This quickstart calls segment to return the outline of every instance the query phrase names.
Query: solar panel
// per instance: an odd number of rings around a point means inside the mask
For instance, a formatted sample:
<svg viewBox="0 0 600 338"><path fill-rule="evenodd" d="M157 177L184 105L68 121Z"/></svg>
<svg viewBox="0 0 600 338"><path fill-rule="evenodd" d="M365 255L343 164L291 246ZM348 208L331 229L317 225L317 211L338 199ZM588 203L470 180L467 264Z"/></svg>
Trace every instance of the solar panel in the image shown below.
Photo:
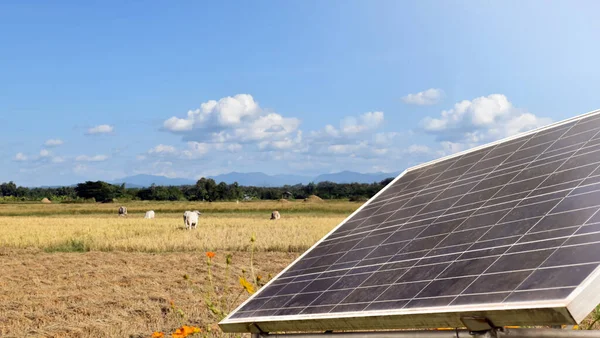
<svg viewBox="0 0 600 338"><path fill-rule="evenodd" d="M600 110L510 138L408 169L339 225L220 323L224 332L248 332L253 324L263 332L286 331L353 330L434 327L462 327L461 317L467 315L485 316L496 325L548 325L573 324L582 320L600 301L600 123Z"/></svg>

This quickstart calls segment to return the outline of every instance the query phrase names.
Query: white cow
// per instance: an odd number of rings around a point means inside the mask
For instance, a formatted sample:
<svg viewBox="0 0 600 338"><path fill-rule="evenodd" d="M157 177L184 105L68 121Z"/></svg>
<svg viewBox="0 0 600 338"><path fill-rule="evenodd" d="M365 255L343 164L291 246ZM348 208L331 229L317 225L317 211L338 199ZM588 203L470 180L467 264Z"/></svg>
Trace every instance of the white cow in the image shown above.
<svg viewBox="0 0 600 338"><path fill-rule="evenodd" d="M155 212L152 210L146 212L144 218L147 219L154 219L155 217Z"/></svg>
<svg viewBox="0 0 600 338"><path fill-rule="evenodd" d="M121 216L126 216L127 214L127 208L123 206L120 206L118 212L120 217Z"/></svg>
<svg viewBox="0 0 600 338"><path fill-rule="evenodd" d="M185 211L183 216L184 220L184 224L186 229L196 229L196 228L198 224L198 217L202 214L198 211L197 210L193 211Z"/></svg>
<svg viewBox="0 0 600 338"><path fill-rule="evenodd" d="M277 220L281 218L280 213L277 211L273 211L271 215L271 220Z"/></svg>

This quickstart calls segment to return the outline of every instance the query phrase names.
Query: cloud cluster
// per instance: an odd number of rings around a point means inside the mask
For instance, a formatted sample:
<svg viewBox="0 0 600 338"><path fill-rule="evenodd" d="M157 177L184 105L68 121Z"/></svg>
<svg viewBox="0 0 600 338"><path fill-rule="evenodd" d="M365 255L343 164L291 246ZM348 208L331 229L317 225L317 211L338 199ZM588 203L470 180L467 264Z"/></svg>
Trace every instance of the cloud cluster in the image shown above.
<svg viewBox="0 0 600 338"><path fill-rule="evenodd" d="M113 132L114 130L114 126L103 124L104 125L99 125L88 129L87 132L88 135L104 134L108 134Z"/></svg>
<svg viewBox="0 0 600 338"><path fill-rule="evenodd" d="M28 156L20 152L15 155L14 160L17 161L21 162L26 161L28 160Z"/></svg>
<svg viewBox="0 0 600 338"><path fill-rule="evenodd" d="M173 116L163 121L162 130L181 137L182 143L172 145L161 143L137 155L136 170L148 171L173 176L193 176L216 169L231 170L237 165L244 164L240 171L265 170L279 165L279 170L303 170L323 172L335 170L378 171L398 171L440 156L455 153L478 145L509 136L550 123L549 119L539 117L523 109L516 108L504 95L494 94L460 102L434 116L427 117L420 122L420 128L413 131L392 127L394 131L389 130L390 116L381 111L371 111L347 116L315 130L302 130L300 118L288 117L264 108L249 94L239 94L202 103L197 109L188 111L185 116ZM101 164L109 159L108 155L85 155L61 157L53 154L54 148L65 143L60 139L48 139L39 153L26 154L19 152L14 157L14 161L40 165L55 163L71 162L69 169L81 174L89 175L105 165ZM419 93L406 95L403 99L407 104L428 105L438 103L444 94L442 90L432 88ZM87 134L107 134L115 132L112 125L99 125L87 130ZM110 158L120 157L117 153L111 153Z"/></svg>
<svg viewBox="0 0 600 338"><path fill-rule="evenodd" d="M505 95L499 94L493 94L488 96L480 97L470 100L466 100L456 103L452 109L442 111L439 117L427 117L421 121L421 127L425 132L436 136L446 154L464 150L479 144L486 143L543 126L552 123L550 119L537 116L525 110L514 107Z"/></svg>
<svg viewBox="0 0 600 338"><path fill-rule="evenodd" d="M56 147L64 144L64 142L60 139L49 139L43 144L48 147Z"/></svg>
<svg viewBox="0 0 600 338"><path fill-rule="evenodd" d="M139 155L138 158L140 160L162 158L169 157L183 159L197 159L201 158L209 152L210 150L219 148L228 147L222 144L213 144L189 141L186 148L182 149L179 149L173 146L169 145L160 144L148 150L146 154ZM235 148L232 144L228 146Z"/></svg>
<svg viewBox="0 0 600 338"><path fill-rule="evenodd" d="M279 114L265 110L248 94L239 94L232 97L225 97L218 100L211 100L201 104L200 108L188 111L186 117L178 117L174 116L164 121L163 126L164 130L177 134L183 135L184 140L205 143L219 144L222 149L236 150L240 148L240 144L275 144L289 139L291 135L296 135L301 121L296 118L286 118Z"/></svg>
<svg viewBox="0 0 600 338"><path fill-rule="evenodd" d="M85 155L80 155L75 158L75 161L80 162L102 162L107 160L109 156L105 155L95 155L91 156Z"/></svg>
<svg viewBox="0 0 600 338"><path fill-rule="evenodd" d="M437 103L443 98L444 94L443 90L434 88L431 88L424 91L414 94L408 94L402 98L403 102L407 104L420 105L432 105Z"/></svg>

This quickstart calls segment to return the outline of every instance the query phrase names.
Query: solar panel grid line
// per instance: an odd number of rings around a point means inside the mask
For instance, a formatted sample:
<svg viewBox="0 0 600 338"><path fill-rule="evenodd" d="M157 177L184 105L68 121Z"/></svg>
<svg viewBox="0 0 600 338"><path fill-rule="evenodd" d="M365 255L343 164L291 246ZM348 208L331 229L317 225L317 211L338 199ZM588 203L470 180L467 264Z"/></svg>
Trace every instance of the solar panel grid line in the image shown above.
<svg viewBox="0 0 600 338"><path fill-rule="evenodd" d="M512 196L520 194L518 193L514 193L516 194L512 194L503 196L505 198L511 197ZM437 200L435 201L440 201L449 200L456 196L451 196L451 197L441 200ZM348 234L351 235L355 235L359 233L366 233L364 232L359 232L355 233ZM344 237L346 236L339 236L334 239L338 239ZM553 187L558 185L549 185L548 188ZM393 213L393 211L392 211L385 213L388 214ZM537 196L541 196L545 194L540 194ZM576 170L579 167L575 167ZM519 183L517 182L512 182L515 183ZM333 239L329 239L330 241ZM560 170L559 173L561 172ZM524 181L526 180L521 180ZM471 203L474 204L476 203ZM558 160L557 162L559 162ZM565 171L567 171L566 169ZM521 182L520 180L519 182Z"/></svg>
<svg viewBox="0 0 600 338"><path fill-rule="evenodd" d="M456 161L446 168L446 169L450 168L456 163L460 160L460 158L456 160ZM425 169L417 178L417 179L422 175L428 171L426 170ZM438 174L438 176L443 174L446 171L444 170ZM310 307L312 303L314 303L315 300L306 306L309 307ZM405 202L405 204L410 202L411 199L409 199L409 200ZM331 288L327 288L327 289L322 292L325 292L327 291ZM344 275L339 278L340 279L344 278L345 275ZM424 186L424 187L425 188L427 185ZM291 298L290 301L292 300ZM351 248L350 250L352 250ZM348 271L350 271L349 269Z"/></svg>
<svg viewBox="0 0 600 338"><path fill-rule="evenodd" d="M506 195L506 197L514 196L512 195L517 195L520 193L514 193L516 194ZM517 183L525 181L526 180L520 180L522 181L512 182L513 183ZM551 187L559 185L560 184L555 184L557 185L551 185L547 187ZM554 161L556 162L560 162L560 160L556 160L558 161ZM559 173L564 171L558 171L558 173ZM563 190L567 190L569 189L565 189ZM566 171L568 170L563 170ZM452 197L448 198L449 199ZM354 235L356 234L351 234ZM516 170L515 172L517 172ZM367 216L366 218L368 218Z"/></svg>
<svg viewBox="0 0 600 338"><path fill-rule="evenodd" d="M559 212L561 213L550 214L553 215L562 214L570 212L571 211L569 211ZM498 237L500 238L496 238L496 239L509 238L507 237ZM548 231L540 231L537 233L543 233ZM474 229L465 230L463 231L467 231L471 230L476 229L478 228L472 228ZM503 223L498 223L498 225L501 225L505 223ZM579 210L581 209L574 209L574 211ZM535 218L540 218L538 217L532 217L532 219ZM588 208L581 208L584 209L590 209ZM535 241L533 242L528 242L530 243L534 243ZM486 226L485 226L481 228L488 227ZM489 240L491 241L495 240L494 238L493 240ZM514 236L509 236L512 237L516 237ZM461 246L459 245L454 245L457 246ZM295 278L293 277L288 277L291 278ZM432 256L430 257L434 257L436 256ZM527 219L522 219L525 220ZM508 223L510 223L509 221ZM533 233L535 233L534 231ZM449 247L451 247L450 245Z"/></svg>
<svg viewBox="0 0 600 338"><path fill-rule="evenodd" d="M537 133L544 133L554 128L567 125L574 122L576 123L581 120L590 117L594 120L600 118L600 110L594 110L587 113L583 114L564 120L555 122L543 127L526 132L507 137L493 142L462 151L454 154L430 161L409 168L409 170L415 170L444 161L451 158L461 156L466 153L473 152L489 147L504 143L506 144L522 137Z"/></svg>
<svg viewBox="0 0 600 338"><path fill-rule="evenodd" d="M569 239L578 236L587 236L590 234L585 234L581 235L573 235L567 236L564 238L564 242L559 245L558 247L554 248L552 253L546 257L543 262L539 264L538 268L531 272L530 276L537 271L543 268L543 265L559 250L560 250ZM529 276L523 280L515 289L516 291L520 287L526 282L529 277ZM588 220L590 219L600 211L600 209L599 209L591 216L590 216ZM581 224L577 229L581 229L584 225L585 223ZM572 266L576 266L573 264L569 265ZM580 244L573 244L574 246ZM507 298L510 296L508 294Z"/></svg>
<svg viewBox="0 0 600 338"><path fill-rule="evenodd" d="M561 203L559 201L554 207L545 214L548 215L555 208ZM576 126L582 121L584 121L584 119L581 119L574 125L570 128L568 129L570 130ZM486 273L486 272L495 262L489 267L480 274L480 277ZM467 290L474 282L475 284L475 280L468 285L464 290ZM600 131L600 129L598 129L592 137L597 136ZM566 163L575 153L574 153L564 162ZM526 236L529 231L530 230L528 230L525 234L520 237ZM497 262L504 254L503 254L495 261ZM529 229L533 229L537 224L536 222L536 225L533 226ZM544 183L542 181L538 186L539 188L539 186ZM560 201L565 200L563 199L567 197L563 197ZM560 138L556 140L556 142L561 139ZM522 281L523 283L527 278ZM512 244L511 247L515 245L513 244ZM543 217L539 220L543 219ZM519 284L519 285L520 286L522 283ZM507 299L505 297L505 299L503 301ZM455 298L453 301L456 300ZM580 181L583 182L583 181L584 180ZM453 302L449 303L452 304L452 303ZM549 175L548 177L550 177ZM568 131L567 132L568 134ZM539 224L539 221L538 222ZM508 299L508 296L507 297Z"/></svg>
<svg viewBox="0 0 600 338"><path fill-rule="evenodd" d="M559 213L555 214L552 215L555 215L563 213L569 213L566 211L564 212ZM543 233L548 231L541 231L538 233ZM498 238L501 239L502 239L502 237ZM536 218L538 217L533 217ZM513 237L515 236L510 236ZM575 210L577 210L576 208Z"/></svg>
<svg viewBox="0 0 600 338"><path fill-rule="evenodd" d="M404 204L410 203L410 199L408 199ZM384 206L388 204L386 202L386 204L381 206L378 210L381 208L386 207ZM367 231L364 233L370 233L373 229L369 230L371 231ZM391 216L394 212L391 212L390 215ZM426 173L427 172L424 172L420 174ZM448 167L451 167L452 163L451 165ZM428 185L424 186L424 189L426 186ZM441 174L444 172L439 173ZM369 217L365 218L368 219L368 218ZM357 226L360 227L360 226L361 225Z"/></svg>
<svg viewBox="0 0 600 338"><path fill-rule="evenodd" d="M472 166L476 165L477 162L479 162L480 159L481 161L481 158L476 162L475 163L470 166ZM390 236L388 236L388 238L392 236L394 234L390 234ZM374 249L372 250L375 251L379 245ZM452 165L447 168L452 168L453 165ZM410 241L408 241L407 244L407 246L409 242L410 244ZM461 160L459 158L459 160L457 162ZM344 300L346 299L342 300L342 303ZM441 194L440 192L438 195ZM488 152L490 151L489 149ZM401 248L400 250L402 250ZM393 257L392 255L391 257Z"/></svg>
<svg viewBox="0 0 600 338"><path fill-rule="evenodd" d="M419 295L427 289L432 282L429 283L429 284L422 289L416 294L413 297L412 301L417 298L418 298ZM456 262L456 258L454 261L447 265L447 267L442 271L438 274L434 280L445 272L451 266ZM569 132L577 123L575 123L575 124L565 130L561 136ZM479 240L484 237L487 232L486 232L480 236L479 239L474 242L473 243L470 247ZM561 138L559 137L559 138L554 140L547 148L549 148L556 142ZM524 144L528 144L526 143L537 135L537 133L531 136L527 142L526 140ZM504 184L504 186L508 185L511 181L511 180L515 178L518 174L514 176L509 181ZM469 283L469 286L462 290L465 290L471 285L475 282L476 279L475 279ZM498 189L491 198L497 194L502 189ZM527 166L520 171L521 172L527 168ZM513 210L516 206L515 204L515 206L510 209ZM473 214L476 213L479 208L477 210L473 212ZM515 153L519 151L518 148L515 152ZM532 162L533 162L536 160L534 159ZM540 154L542 153L544 152L540 152ZM444 241L440 242L441 243Z"/></svg>
<svg viewBox="0 0 600 338"><path fill-rule="evenodd" d="M355 228L361 227L359 226L371 217L369 216L366 217L355 221L362 221L357 224ZM388 204L387 202L383 204L376 208L372 208L374 209L374 211L371 215L375 213L381 209L381 208L386 207L384 206ZM427 170L425 170L415 177L415 179L419 179L421 176L427 172ZM406 203L410 202L409 201L408 199ZM354 229L351 229L350 232ZM392 185L390 182L390 186ZM409 184L407 186L411 184L409 182ZM397 178L400 179L400 177ZM373 200L375 199L374 197Z"/></svg>
<svg viewBox="0 0 600 338"><path fill-rule="evenodd" d="M528 139L523 142L515 152L515 153L518 152L521 147L532 139L536 134L534 133ZM511 157L510 155L509 157L505 158L502 162L494 167L495 168L502 165L507 159ZM418 295L425 290L427 286L421 289L413 299ZM480 181L482 181L493 172L493 169L488 172L488 174ZM456 201L455 202L449 209L451 209L460 199ZM440 274L448 268L452 263L450 263ZM428 251L430 252L437 247L437 243L435 247ZM474 189L475 186L474 186L466 193L469 194L470 190ZM420 259L414 264L417 265L420 260ZM398 280L403 277L401 276L396 280ZM438 243L438 244L443 242L444 239L443 240ZM447 238L450 235L448 235L444 238ZM490 152L494 150L495 149L491 149ZM384 290L384 292L382 294L386 292ZM475 213L476 211L472 212ZM460 226L459 224L457 227ZM485 156L486 155L482 156L485 157ZM380 294L379 298L381 296ZM479 209L478 207L477 210ZM500 191L499 189L498 191Z"/></svg>
<svg viewBox="0 0 600 338"><path fill-rule="evenodd" d="M520 290L514 291L517 293L521 293L533 291L542 291L557 290L570 289L574 289L579 285L569 285L571 286L566 286L547 288L540 288L525 290ZM376 303L389 302L387 301L375 301L371 302L363 302L347 303L343 305L362 305L366 308L372 303ZM501 294L503 295L509 292L501 291L497 291L493 292L479 293L468 294L468 296L477 296L495 294ZM285 309L303 309L305 306L290 306ZM410 301L412 298L405 298L403 299L398 299L393 301ZM420 299L435 299L438 297L424 297ZM318 305L315 307L325 307L330 305ZM267 310L274 310L272 309L264 309Z"/></svg>
<svg viewBox="0 0 600 338"><path fill-rule="evenodd" d="M487 150L487 151L483 156L469 166L471 167L475 166L482 158L495 148L495 147L492 148ZM460 161L462 157L460 158L452 164L446 168L446 170L452 168L454 165ZM338 303L338 305L344 302L350 295L349 293L348 295ZM438 176L438 177L442 175L446 171L442 171ZM461 177L465 173L469 171L467 170L462 174L458 176ZM377 245L373 251L377 249L380 245ZM469 157L473 157L478 155L472 155ZM406 245L409 245L410 241L408 241ZM410 200L406 202L406 204L410 202ZM392 234L389 235L388 238L392 236ZM307 306L308 307L310 307L312 303ZM438 195L443 193L443 191L438 194ZM398 279L402 277L403 276L399 276ZM402 250L403 248L399 249ZM343 278L344 276L340 277ZM425 188L427 186L426 184ZM372 276L374 274L373 272Z"/></svg>
<svg viewBox="0 0 600 338"><path fill-rule="evenodd" d="M565 149L570 147L573 145L565 147L564 147L557 149L556 150L556 151L560 151L561 149ZM509 161L506 163L513 163L518 161ZM550 141L548 142L544 142L544 144L548 144L552 142ZM584 143L586 142L581 142L576 144L577 145ZM504 155L500 155L495 157L496 158L503 156ZM538 155L533 155L531 157L535 157ZM578 134L574 134L576 135L571 135L573 136L580 135ZM556 154L552 156L556 156L560 154ZM540 144L536 146L543 145L541 144ZM527 149L522 149L525 150ZM525 159L528 159L529 157L528 158Z"/></svg>

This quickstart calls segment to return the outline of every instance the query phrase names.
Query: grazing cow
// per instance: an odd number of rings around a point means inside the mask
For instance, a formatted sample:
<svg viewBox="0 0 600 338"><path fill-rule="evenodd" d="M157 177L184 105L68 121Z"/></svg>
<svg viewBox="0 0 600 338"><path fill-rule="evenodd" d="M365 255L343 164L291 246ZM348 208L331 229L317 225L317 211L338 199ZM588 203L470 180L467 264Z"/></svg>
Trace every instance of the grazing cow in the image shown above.
<svg viewBox="0 0 600 338"><path fill-rule="evenodd" d="M127 214L127 208L124 206L120 206L118 212L120 217L121 216L126 216Z"/></svg>
<svg viewBox="0 0 600 338"><path fill-rule="evenodd" d="M184 225L187 229L187 218L190 212L191 214L191 211L190 211L185 211L183 215Z"/></svg>
<svg viewBox="0 0 600 338"><path fill-rule="evenodd" d="M144 218L147 219L154 219L155 217L155 212L152 210L146 212Z"/></svg>
<svg viewBox="0 0 600 338"><path fill-rule="evenodd" d="M187 229L196 229L196 228L198 224L198 218L201 214L200 212L196 210L197 211L187 211L184 213L184 217L185 227Z"/></svg>
<svg viewBox="0 0 600 338"><path fill-rule="evenodd" d="M271 220L277 220L281 218L280 213L277 211L273 211L271 215Z"/></svg>

